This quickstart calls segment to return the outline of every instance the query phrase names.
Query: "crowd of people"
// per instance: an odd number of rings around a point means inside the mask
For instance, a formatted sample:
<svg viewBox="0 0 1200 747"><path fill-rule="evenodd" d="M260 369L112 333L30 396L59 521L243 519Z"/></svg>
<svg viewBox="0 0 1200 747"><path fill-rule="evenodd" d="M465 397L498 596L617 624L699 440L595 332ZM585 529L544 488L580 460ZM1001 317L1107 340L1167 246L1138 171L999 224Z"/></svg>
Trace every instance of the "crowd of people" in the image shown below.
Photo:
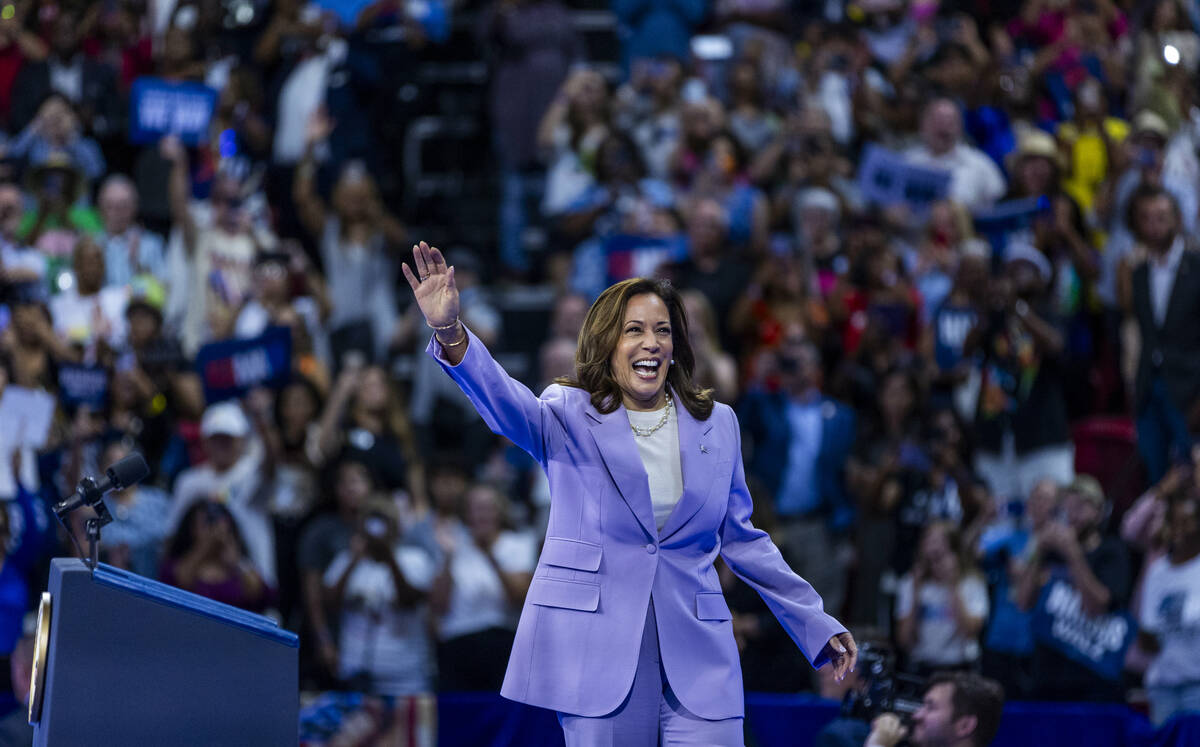
<svg viewBox="0 0 1200 747"><path fill-rule="evenodd" d="M621 57L589 61L569 3L541 0L393 2L10 0L0 21L0 414L21 413L27 429L0 423L0 527L7 553L0 568L0 655L16 651L51 555L73 554L67 531L82 537L83 511L59 528L47 512L53 499L133 450L146 455L153 477L109 499L117 521L105 530L102 560L242 608L269 613L300 634L303 687L397 694L499 688L518 615L538 557L549 497L544 474L514 446L492 435L424 348L429 338L396 269L424 225L397 208L401 121L392 108L403 77L456 28L469 25L489 71L488 122L498 194L494 243L451 249L465 322L491 349L515 348L498 295L550 290L554 299L528 382L536 391L569 371L587 304L612 282L636 275L668 277L685 295L699 380L738 413L755 518L837 617L911 673L982 672L1002 683L1008 698L1123 701L1143 689L1155 722L1200 706L1200 153L1200 6L1186 0L832 0L819 4L769 0L613 0ZM838 690L812 673L754 592L718 563L749 690ZM204 133L133 137L140 83L211 89L212 114ZM259 340L282 327L288 341L284 373L230 394L210 358L226 342ZM39 435L29 408L49 399L54 413Z"/></svg>

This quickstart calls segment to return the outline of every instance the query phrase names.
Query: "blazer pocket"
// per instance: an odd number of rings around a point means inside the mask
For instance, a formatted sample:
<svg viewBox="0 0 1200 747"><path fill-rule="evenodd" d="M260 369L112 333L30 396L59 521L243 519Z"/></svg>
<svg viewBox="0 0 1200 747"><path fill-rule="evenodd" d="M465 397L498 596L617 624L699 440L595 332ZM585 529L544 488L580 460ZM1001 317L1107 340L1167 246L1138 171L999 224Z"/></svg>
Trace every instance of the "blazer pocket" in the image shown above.
<svg viewBox="0 0 1200 747"><path fill-rule="evenodd" d="M539 577L532 580L526 599L531 603L542 606L561 608L590 612L596 612L598 605L600 586L596 583Z"/></svg>
<svg viewBox="0 0 1200 747"><path fill-rule="evenodd" d="M602 550L600 545L579 540L551 537L547 537L542 550L541 557L543 562L550 565L591 572L597 572L599 567L602 554Z"/></svg>
<svg viewBox="0 0 1200 747"><path fill-rule="evenodd" d="M725 621L731 619L731 614L722 592L696 592L696 614L699 619L704 620Z"/></svg>

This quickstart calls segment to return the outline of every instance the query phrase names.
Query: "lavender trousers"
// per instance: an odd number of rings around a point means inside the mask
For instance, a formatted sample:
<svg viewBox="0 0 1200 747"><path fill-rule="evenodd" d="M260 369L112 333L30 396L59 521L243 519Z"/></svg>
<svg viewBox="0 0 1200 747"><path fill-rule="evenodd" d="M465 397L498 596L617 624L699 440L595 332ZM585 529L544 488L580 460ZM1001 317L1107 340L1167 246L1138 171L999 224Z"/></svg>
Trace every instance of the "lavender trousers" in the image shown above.
<svg viewBox="0 0 1200 747"><path fill-rule="evenodd" d="M651 598L646 616L637 668L631 690L621 705L612 713L599 717L586 717L558 712L558 720L563 729L566 747L673 747L677 745L703 745L707 747L744 747L742 717L717 720L704 719L687 710L673 694L661 664L654 604Z"/></svg>

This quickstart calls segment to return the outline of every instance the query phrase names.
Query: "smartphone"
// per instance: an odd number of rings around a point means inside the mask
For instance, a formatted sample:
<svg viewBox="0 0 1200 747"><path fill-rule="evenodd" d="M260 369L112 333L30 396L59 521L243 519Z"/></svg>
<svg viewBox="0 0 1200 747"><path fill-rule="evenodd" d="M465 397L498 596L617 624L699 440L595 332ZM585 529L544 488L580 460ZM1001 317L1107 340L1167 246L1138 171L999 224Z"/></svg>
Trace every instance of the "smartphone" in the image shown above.
<svg viewBox="0 0 1200 747"><path fill-rule="evenodd" d="M381 539L386 537L388 528L386 520L377 516L371 516L366 519L364 523L364 529L368 536L377 539Z"/></svg>

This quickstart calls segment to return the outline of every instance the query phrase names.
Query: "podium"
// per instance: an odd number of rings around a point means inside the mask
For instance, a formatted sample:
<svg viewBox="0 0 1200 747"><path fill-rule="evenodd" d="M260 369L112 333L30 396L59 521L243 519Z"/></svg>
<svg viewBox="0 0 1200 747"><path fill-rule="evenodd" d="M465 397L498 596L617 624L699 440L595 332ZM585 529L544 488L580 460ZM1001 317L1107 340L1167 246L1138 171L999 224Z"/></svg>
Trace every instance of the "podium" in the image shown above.
<svg viewBox="0 0 1200 747"><path fill-rule="evenodd" d="M52 560L49 584L40 606L29 711L36 746L55 745L296 745L298 740L298 638L269 619L102 564L92 571L81 560L60 558Z"/></svg>

